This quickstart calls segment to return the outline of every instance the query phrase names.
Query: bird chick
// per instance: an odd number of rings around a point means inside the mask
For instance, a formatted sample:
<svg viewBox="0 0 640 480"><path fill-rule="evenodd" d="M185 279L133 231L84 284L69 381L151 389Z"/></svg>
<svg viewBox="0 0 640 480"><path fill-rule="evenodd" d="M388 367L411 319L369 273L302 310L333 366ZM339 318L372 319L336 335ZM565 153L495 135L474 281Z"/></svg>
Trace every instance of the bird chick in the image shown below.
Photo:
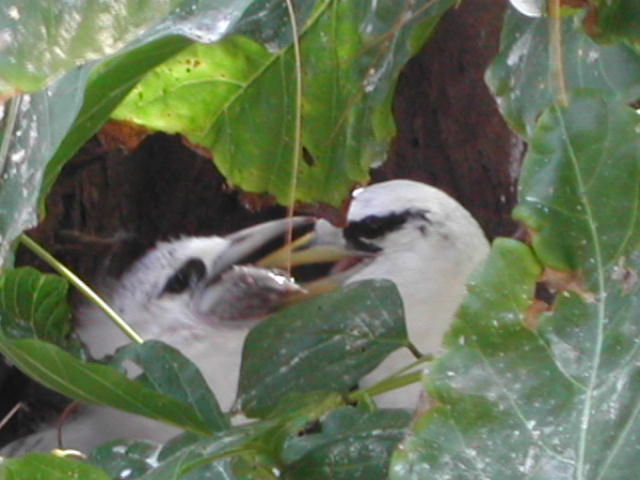
<svg viewBox="0 0 640 480"><path fill-rule="evenodd" d="M281 243L291 221L283 219L257 225L225 237L187 237L159 243L125 271L120 279L103 280L100 290L107 301L143 339L159 339L178 349L196 364L214 392L222 409L228 410L235 399L244 338L253 323L286 303L290 297L299 295L303 289L280 270L247 266ZM86 451L103 442L118 438L141 438L163 442L179 432L175 428L135 415L105 407L81 406L77 415L63 428L65 447ZM130 341L94 304L84 304L75 311L78 323L76 329L93 357L100 358L110 354ZM8 446L2 453L12 456L35 450L46 451L58 446L56 429L50 428ZM313 228L314 219L299 217L292 220L294 230L306 231Z"/></svg>

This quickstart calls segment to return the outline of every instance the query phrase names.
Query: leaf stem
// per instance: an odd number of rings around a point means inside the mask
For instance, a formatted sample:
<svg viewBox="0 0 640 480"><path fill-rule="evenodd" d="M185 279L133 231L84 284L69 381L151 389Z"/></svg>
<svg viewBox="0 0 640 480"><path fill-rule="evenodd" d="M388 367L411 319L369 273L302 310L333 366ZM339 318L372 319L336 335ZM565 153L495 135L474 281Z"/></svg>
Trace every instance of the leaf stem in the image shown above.
<svg viewBox="0 0 640 480"><path fill-rule="evenodd" d="M294 141L292 157L292 171L290 189L290 195L287 210L287 218L292 219L294 212L295 201L297 186L297 181L301 151L302 108L302 63L296 16L292 0L286 0L291 26L295 65L295 114ZM287 229L286 238L286 244L291 244L293 237L293 224L291 220ZM286 271L291 273L291 257L289 253L287 257Z"/></svg>
<svg viewBox="0 0 640 480"><path fill-rule="evenodd" d="M559 104L565 108L569 103L564 74L562 46L562 24L560 0L549 0L548 7L550 27L550 45L551 53L550 57L553 80L556 88L556 92Z"/></svg>
<svg viewBox="0 0 640 480"><path fill-rule="evenodd" d="M143 339L95 292L84 282L70 270L57 260L42 247L24 233L20 237L21 242L73 285L86 297L88 298L104 312L115 324L119 329L133 341L139 344L143 343Z"/></svg>
<svg viewBox="0 0 640 480"><path fill-rule="evenodd" d="M364 398L374 396L412 384L420 381L422 377L422 371L417 371L402 375L395 375L385 379L375 384L347 395L347 400L350 402L356 402L361 400Z"/></svg>

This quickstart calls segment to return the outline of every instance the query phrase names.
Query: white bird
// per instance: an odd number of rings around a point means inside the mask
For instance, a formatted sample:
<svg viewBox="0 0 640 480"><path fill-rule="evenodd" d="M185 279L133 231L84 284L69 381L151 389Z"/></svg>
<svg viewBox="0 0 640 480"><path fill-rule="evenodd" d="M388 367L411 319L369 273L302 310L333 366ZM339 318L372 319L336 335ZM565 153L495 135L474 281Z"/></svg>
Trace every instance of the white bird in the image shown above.
<svg viewBox="0 0 640 480"><path fill-rule="evenodd" d="M258 269L248 271L230 268L236 264L252 264L264 253L263 246L284 233L287 221L276 221L256 226L227 237L196 237L161 243L132 266L108 291L108 299L143 338L157 338L175 346L197 363L225 411L234 400L244 338L251 324L245 319L261 316L281 306L287 297L299 288L285 277ZM470 273L487 255L488 243L476 221L462 206L442 191L422 183L406 180L394 180L369 186L356 192L347 216L348 224L344 231L328 228L326 222L317 222L318 242L371 253L375 256L342 274L348 283L373 278L385 278L395 282L403 300L410 340L424 353L438 353L442 339L465 292L465 284ZM112 438L133 437L164 441L177 431L152 421L110 409L89 407L89 411L65 427L65 447L86 450ZM80 314L83 319L94 318L93 322L82 322L79 331L94 356L101 357L128 341L107 319L95 322L95 308ZM394 353L361 382L367 385L387 376L413 361L411 354L403 350ZM381 395L379 405L411 408L416 405L421 387L415 386ZM20 446L21 452L28 449L47 450L56 446L55 432L33 436L40 443L28 442ZM258 304L241 302L243 295L248 298L260 297ZM297 218L297 227L307 227L313 221Z"/></svg>
<svg viewBox="0 0 640 480"><path fill-rule="evenodd" d="M384 278L395 282L403 301L409 338L423 354L440 352L443 336L448 329L460 304L466 293L466 284L471 273L487 257L489 245L481 228L468 211L446 193L430 185L410 180L392 180L367 186L355 192L347 216L347 225L343 233L346 243L353 248L377 253L372 260L348 279L347 283L376 278ZM387 377L416 359L406 348L393 353L375 370L362 380L362 385L367 386ZM376 397L378 405L387 407L415 408L422 387L415 384L400 390L395 390Z"/></svg>
<svg viewBox="0 0 640 480"><path fill-rule="evenodd" d="M283 219L260 224L225 237L187 237L167 242L161 242L126 270L120 279L106 281L99 289L108 302L143 339L159 339L178 349L196 364L214 392L224 412L230 408L235 397L244 338L254 321L281 307L292 295L300 293L301 288L288 277L274 270L238 265L251 264L282 243L290 221ZM105 407L81 406L77 414L63 428L64 447L86 451L99 444L117 438L138 438L163 442L178 433L177 429L146 418ZM79 308L76 314L79 323L76 330L95 359L109 354L131 341L96 307L90 303ZM30 451L48 451L58 446L57 429L49 428L14 443L3 449L3 454L13 456ZM297 217L292 220L293 229L311 230L315 220L310 217Z"/></svg>

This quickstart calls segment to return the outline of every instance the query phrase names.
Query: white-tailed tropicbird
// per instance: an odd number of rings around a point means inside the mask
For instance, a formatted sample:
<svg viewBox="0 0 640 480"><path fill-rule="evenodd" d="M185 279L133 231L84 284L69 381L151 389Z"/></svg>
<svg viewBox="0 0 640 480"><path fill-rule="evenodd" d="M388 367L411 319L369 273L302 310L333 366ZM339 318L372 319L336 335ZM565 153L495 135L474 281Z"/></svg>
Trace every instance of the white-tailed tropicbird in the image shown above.
<svg viewBox="0 0 640 480"><path fill-rule="evenodd" d="M402 298L409 338L422 353L436 354L440 351L443 335L447 331L466 292L466 283L471 273L488 254L489 245L481 228L468 211L446 193L430 185L410 180L393 180L367 186L355 192L347 216L347 227L342 231L346 242L350 247L375 253L375 257L365 266L348 279L347 283L376 278L385 278L395 283ZM375 370L364 379L361 385L369 385L390 375L416 359L406 348L393 353ZM420 385L413 385L404 389L392 391L375 398L379 406L415 408L419 397Z"/></svg>

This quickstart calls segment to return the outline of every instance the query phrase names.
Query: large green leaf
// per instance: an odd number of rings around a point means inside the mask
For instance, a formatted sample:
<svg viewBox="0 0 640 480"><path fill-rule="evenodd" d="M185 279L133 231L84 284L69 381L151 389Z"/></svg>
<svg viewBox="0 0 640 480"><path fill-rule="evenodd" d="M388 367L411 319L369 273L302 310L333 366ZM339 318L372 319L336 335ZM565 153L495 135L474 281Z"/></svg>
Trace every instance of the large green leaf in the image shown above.
<svg viewBox="0 0 640 480"><path fill-rule="evenodd" d="M219 405L201 373L196 366L176 349L159 341L149 340L140 345L136 344L131 344L116 352L116 361L121 362L128 360L132 361L142 368L143 372L137 380L159 392L168 394L172 397L192 406L202 419L216 431L228 428L230 424L228 418L221 410Z"/></svg>
<svg viewBox="0 0 640 480"><path fill-rule="evenodd" d="M71 480L75 479L90 480L109 480L110 477L102 470L96 467L80 461L64 458L57 457L50 454L32 453L18 459L14 459L0 460L0 480Z"/></svg>
<svg viewBox="0 0 640 480"><path fill-rule="evenodd" d="M283 479L333 479L356 480L382 479L387 477L388 463L391 453L405 434L410 418L409 412L401 410L381 410L370 413L363 412L352 407L343 407L332 412L320 424L321 433L304 435L293 439L289 442L286 454L295 456L295 460L289 460L283 471Z"/></svg>
<svg viewBox="0 0 640 480"><path fill-rule="evenodd" d="M199 433L208 433L216 430L217 426L211 424L189 405L145 386L139 382L130 379L110 366L93 363L84 362L72 356L60 348L43 341L32 339L13 340L3 334L0 337L0 351L9 358L25 373L42 384L64 395L83 402L106 405L140 415L149 417Z"/></svg>
<svg viewBox="0 0 640 480"><path fill-rule="evenodd" d="M605 270L635 249L638 241L638 213L640 201L640 140L638 130L640 123L637 113L623 104L600 97L596 92L585 92L572 98L571 109L552 108L540 119L536 133L530 144L530 152L520 178L520 203L513 214L526 223L536 233L533 242L536 252L545 264L556 269L585 271L588 287L595 290L603 279L599 278Z"/></svg>
<svg viewBox="0 0 640 480"><path fill-rule="evenodd" d="M638 380L640 322L636 316L640 305L638 212L640 200L640 137L637 114L624 105L591 91L572 96L569 108L551 107L541 118L524 165L517 216L533 228L535 256L526 246L510 240L498 240L484 269L475 278L447 342L450 351L436 363L427 381L428 392L443 405L426 413L414 426L412 435L395 454L392 471L394 479L440 478L543 479L634 479L640 467L636 449L640 438L640 384ZM551 310L526 326L523 320L539 276L538 258L547 267L570 268L565 283L555 282L560 291Z"/></svg>
<svg viewBox="0 0 640 480"><path fill-rule="evenodd" d="M252 329L245 341L239 385L238 401L243 412L251 416L263 416L288 394L316 391L329 391L346 392L355 386L361 378L372 370L390 353L408 344L401 300L396 288L391 282L375 280L358 283L293 306L269 318Z"/></svg>
<svg viewBox="0 0 640 480"><path fill-rule="evenodd" d="M0 269L8 259L12 242L23 231L37 223L36 204L40 197L40 206L63 165L104 123L113 109L145 73L192 43L189 38L212 43L231 32L240 32L279 49L291 42L285 3L278 0L206 0L185 2L167 17L166 13L175 2L166 1L156 6L154 2L138 2L124 1L117 5L97 2L79 2L61 7L55 3L30 0L32 8L11 2L0 6L0 31L8 33L7 53L0 61L0 80L19 82L14 87L36 89L51 77L56 77L71 66L112 53L106 61L96 60L71 71L40 93L18 95L0 109ZM302 20L308 15L316 0L298 2L298 13ZM92 16L100 10L101 27L96 30L92 26L98 19ZM41 70L29 71L35 62L45 62ZM70 22L63 31L53 28L60 22ZM67 42L67 49L56 48L60 42ZM109 30L104 36L96 35L102 28ZM95 42L101 42L114 39L96 47ZM152 28L145 28L161 18ZM42 54L33 56L34 50Z"/></svg>
<svg viewBox="0 0 640 480"><path fill-rule="evenodd" d="M43 88L50 80L79 65L108 56L129 45L139 45L163 36L178 34L205 42L214 42L230 31L241 31L277 45L289 43L291 37L287 27L286 4L272 0L203 0L199 1L171 0L123 0L116 2L81 1L70 3L60 3L41 0L27 0L20 2L1 0L0 5L0 28L2 39L3 54L0 58L0 96L14 90L33 92ZM314 1L298 2L302 18ZM264 22L256 21L256 16L263 16Z"/></svg>
<svg viewBox="0 0 640 480"><path fill-rule="evenodd" d="M449 0L429 1L397 0L350 2L323 0L303 28L301 42L304 91L302 102L303 125L301 158L296 195L302 201L323 201L336 205L340 204L355 181L364 182L372 165L383 161L394 130L390 109L391 94L400 69L431 32L440 16L455 2ZM208 148L213 154L215 163L229 180L249 191L274 193L281 204L289 202L295 132L295 67L293 47L274 52L244 37L233 37L212 46L193 46L154 71L135 88L114 114L115 118L137 122L154 129L185 134L191 142Z"/></svg>
<svg viewBox="0 0 640 480"><path fill-rule="evenodd" d="M4 0L0 4L0 30L4 33L3 54L0 58L0 95L14 89L31 92L41 89L50 78L58 76L79 64L106 56L134 40L155 22L167 16L183 0L164 0L122 1L117 6L107 2L88 2L60 3L41 0L26 0L18 3Z"/></svg>
<svg viewBox="0 0 640 480"><path fill-rule="evenodd" d="M487 72L486 79L496 98L501 111L511 128L528 138L532 135L538 117L554 100L557 93L553 73L554 65L549 53L549 21L548 17L532 18L521 15L514 10L510 10L506 16L501 36L500 50ZM621 101L630 102L640 99L640 56L625 44L611 45L600 45L591 40L582 30L581 15L575 14L564 19L562 25L562 48L564 80L568 90L580 88L598 88L618 96Z"/></svg>

